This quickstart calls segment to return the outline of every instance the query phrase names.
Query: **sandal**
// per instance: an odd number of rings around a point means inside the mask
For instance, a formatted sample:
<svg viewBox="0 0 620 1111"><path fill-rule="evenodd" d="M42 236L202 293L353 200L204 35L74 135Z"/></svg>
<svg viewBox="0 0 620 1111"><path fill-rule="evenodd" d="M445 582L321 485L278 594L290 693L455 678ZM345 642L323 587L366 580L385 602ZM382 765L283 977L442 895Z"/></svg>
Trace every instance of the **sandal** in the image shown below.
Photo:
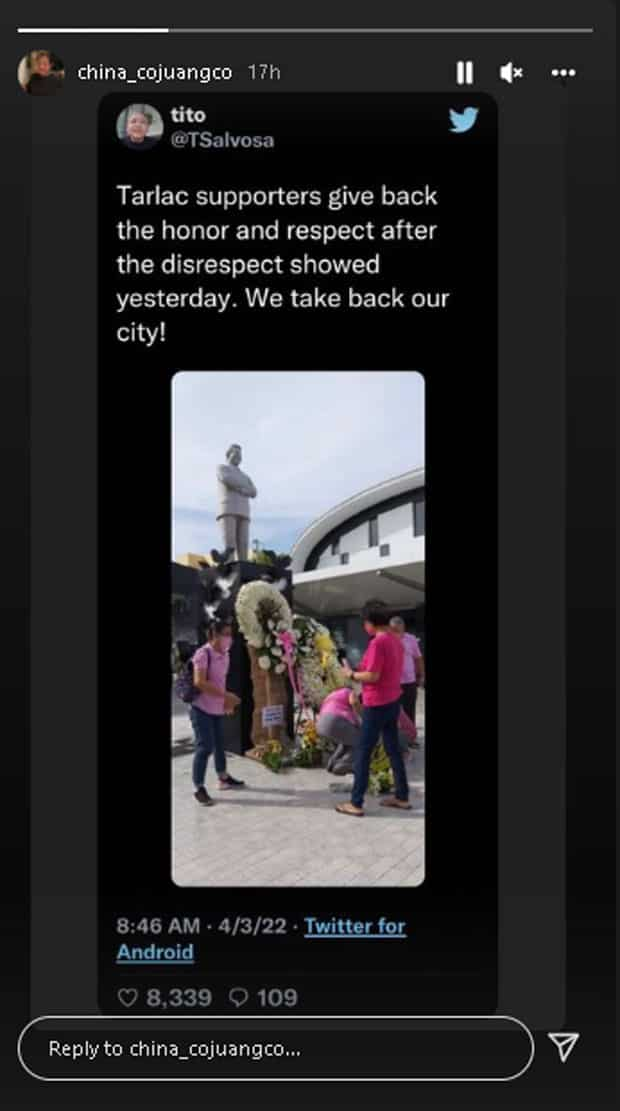
<svg viewBox="0 0 620 1111"><path fill-rule="evenodd" d="M345 802L336 806L335 809L338 812L349 816L362 817L364 816L364 811L360 808L355 807L351 802Z"/></svg>
<svg viewBox="0 0 620 1111"><path fill-rule="evenodd" d="M397 799L395 796L390 796L380 801L380 805L386 807L407 810L412 809L411 804L407 801Z"/></svg>

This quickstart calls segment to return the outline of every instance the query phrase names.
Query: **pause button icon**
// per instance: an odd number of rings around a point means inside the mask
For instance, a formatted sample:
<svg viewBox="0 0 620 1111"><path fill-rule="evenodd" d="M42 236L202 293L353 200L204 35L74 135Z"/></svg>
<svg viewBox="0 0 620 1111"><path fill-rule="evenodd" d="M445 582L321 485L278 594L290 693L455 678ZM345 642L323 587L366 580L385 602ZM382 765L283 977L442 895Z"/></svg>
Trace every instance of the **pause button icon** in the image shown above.
<svg viewBox="0 0 620 1111"><path fill-rule="evenodd" d="M458 85L470 85L474 83L474 63L470 60L459 60L456 64L456 80Z"/></svg>

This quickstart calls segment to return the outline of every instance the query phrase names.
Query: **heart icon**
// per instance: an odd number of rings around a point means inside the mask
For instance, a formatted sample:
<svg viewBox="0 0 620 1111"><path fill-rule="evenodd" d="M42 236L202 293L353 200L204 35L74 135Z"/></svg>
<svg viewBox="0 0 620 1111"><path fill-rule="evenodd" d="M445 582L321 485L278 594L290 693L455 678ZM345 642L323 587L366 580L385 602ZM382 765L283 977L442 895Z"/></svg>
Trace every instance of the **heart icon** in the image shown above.
<svg viewBox="0 0 620 1111"><path fill-rule="evenodd" d="M120 1003L126 1008L132 1007L136 1002L138 998L138 991L134 988L120 988L117 993L117 997Z"/></svg>

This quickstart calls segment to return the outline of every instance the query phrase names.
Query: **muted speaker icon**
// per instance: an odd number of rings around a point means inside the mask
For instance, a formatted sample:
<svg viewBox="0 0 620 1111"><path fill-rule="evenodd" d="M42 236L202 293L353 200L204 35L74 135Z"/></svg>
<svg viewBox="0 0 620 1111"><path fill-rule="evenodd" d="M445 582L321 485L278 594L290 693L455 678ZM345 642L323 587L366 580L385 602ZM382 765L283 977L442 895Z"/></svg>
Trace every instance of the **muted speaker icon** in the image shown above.
<svg viewBox="0 0 620 1111"><path fill-rule="evenodd" d="M516 80L524 77L524 71L523 67L515 65L511 60L499 67L499 75L501 79L511 84Z"/></svg>

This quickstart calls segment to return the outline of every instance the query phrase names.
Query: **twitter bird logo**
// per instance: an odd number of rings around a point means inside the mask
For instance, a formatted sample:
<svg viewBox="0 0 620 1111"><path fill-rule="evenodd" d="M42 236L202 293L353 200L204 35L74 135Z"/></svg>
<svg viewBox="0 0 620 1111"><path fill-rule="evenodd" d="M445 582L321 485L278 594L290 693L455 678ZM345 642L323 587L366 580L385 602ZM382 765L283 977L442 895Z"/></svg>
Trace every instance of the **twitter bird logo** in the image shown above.
<svg viewBox="0 0 620 1111"><path fill-rule="evenodd" d="M453 109L449 110L450 121L452 125L451 132L462 133L470 130L475 124L479 111L477 107L466 107L463 112L459 112Z"/></svg>

